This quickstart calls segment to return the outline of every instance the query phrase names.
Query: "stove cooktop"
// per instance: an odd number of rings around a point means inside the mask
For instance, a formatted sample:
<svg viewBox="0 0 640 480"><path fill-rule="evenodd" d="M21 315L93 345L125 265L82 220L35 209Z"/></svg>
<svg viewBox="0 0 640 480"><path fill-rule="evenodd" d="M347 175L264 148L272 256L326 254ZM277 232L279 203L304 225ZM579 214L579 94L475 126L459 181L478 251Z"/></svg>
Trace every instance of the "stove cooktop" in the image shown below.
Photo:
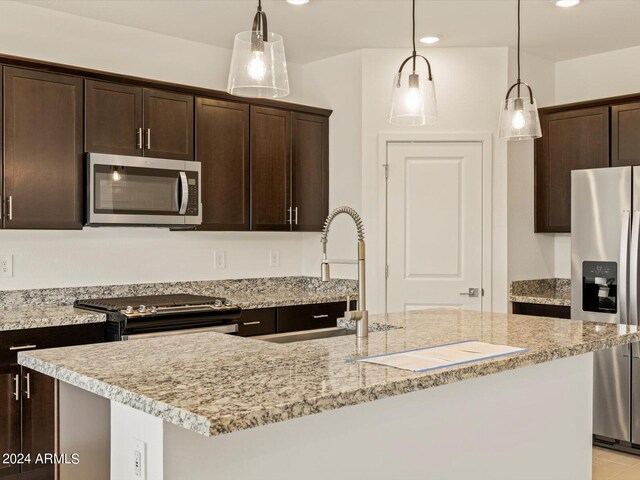
<svg viewBox="0 0 640 480"><path fill-rule="evenodd" d="M76 306L85 307L107 311L116 311L127 310L127 307L136 308L142 306L149 308L200 306L203 305L230 306L231 302L222 297L204 296L188 294L171 294L167 295L157 295L92 299L76 300Z"/></svg>

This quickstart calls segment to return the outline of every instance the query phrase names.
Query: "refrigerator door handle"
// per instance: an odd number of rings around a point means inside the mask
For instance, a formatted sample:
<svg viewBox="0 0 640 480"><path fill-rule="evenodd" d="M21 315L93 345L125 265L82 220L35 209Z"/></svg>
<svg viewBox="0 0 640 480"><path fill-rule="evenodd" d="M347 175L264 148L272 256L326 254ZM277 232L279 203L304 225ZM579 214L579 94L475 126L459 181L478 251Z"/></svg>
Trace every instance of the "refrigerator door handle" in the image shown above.
<svg viewBox="0 0 640 480"><path fill-rule="evenodd" d="M631 238L631 243L629 261L629 325L638 325L639 316L638 307L638 268L640 241L640 211L634 209L633 213L631 229L632 229Z"/></svg>
<svg viewBox="0 0 640 480"><path fill-rule="evenodd" d="M620 324L629 324L628 309L628 285L629 263L629 241L630 219L630 211L625 209L622 213L622 223L620 241L620 264L618 270L618 295L620 307L619 309L620 315Z"/></svg>

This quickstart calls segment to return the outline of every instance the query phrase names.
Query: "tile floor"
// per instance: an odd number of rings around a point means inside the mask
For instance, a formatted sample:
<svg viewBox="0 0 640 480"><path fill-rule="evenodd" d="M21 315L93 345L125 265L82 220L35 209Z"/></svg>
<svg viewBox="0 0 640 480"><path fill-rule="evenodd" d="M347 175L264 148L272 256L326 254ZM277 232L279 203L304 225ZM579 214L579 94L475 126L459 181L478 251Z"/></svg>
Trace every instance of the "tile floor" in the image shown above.
<svg viewBox="0 0 640 480"><path fill-rule="evenodd" d="M633 455L597 447L593 447L593 473L592 480L640 480L640 456Z"/></svg>

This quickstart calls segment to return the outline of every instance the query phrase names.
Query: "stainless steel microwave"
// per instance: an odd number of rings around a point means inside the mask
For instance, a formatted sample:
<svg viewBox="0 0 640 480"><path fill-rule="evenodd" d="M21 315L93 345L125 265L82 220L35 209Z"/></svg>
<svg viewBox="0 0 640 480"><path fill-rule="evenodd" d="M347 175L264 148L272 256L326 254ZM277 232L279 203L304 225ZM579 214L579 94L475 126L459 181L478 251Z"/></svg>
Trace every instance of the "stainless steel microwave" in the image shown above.
<svg viewBox="0 0 640 480"><path fill-rule="evenodd" d="M86 225L92 226L125 225L150 226L171 226L176 227L202 224L201 187L201 162L89 153L86 160Z"/></svg>

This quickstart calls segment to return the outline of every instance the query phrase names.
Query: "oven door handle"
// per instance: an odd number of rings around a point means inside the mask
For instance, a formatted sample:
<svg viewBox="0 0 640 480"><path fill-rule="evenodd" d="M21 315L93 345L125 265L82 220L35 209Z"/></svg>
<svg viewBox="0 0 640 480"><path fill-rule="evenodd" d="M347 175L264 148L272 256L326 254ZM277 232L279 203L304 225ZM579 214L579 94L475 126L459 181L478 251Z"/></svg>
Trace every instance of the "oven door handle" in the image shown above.
<svg viewBox="0 0 640 480"><path fill-rule="evenodd" d="M189 197L188 179L185 171L180 171L179 174L181 189L181 200L179 210L179 215L183 215L186 213Z"/></svg>
<svg viewBox="0 0 640 480"><path fill-rule="evenodd" d="M194 333L214 332L221 333L238 333L238 326L237 322L232 324L228 324L201 328L192 328L173 330L158 332L143 333L137 334L123 335L121 340L129 340L170 336Z"/></svg>

